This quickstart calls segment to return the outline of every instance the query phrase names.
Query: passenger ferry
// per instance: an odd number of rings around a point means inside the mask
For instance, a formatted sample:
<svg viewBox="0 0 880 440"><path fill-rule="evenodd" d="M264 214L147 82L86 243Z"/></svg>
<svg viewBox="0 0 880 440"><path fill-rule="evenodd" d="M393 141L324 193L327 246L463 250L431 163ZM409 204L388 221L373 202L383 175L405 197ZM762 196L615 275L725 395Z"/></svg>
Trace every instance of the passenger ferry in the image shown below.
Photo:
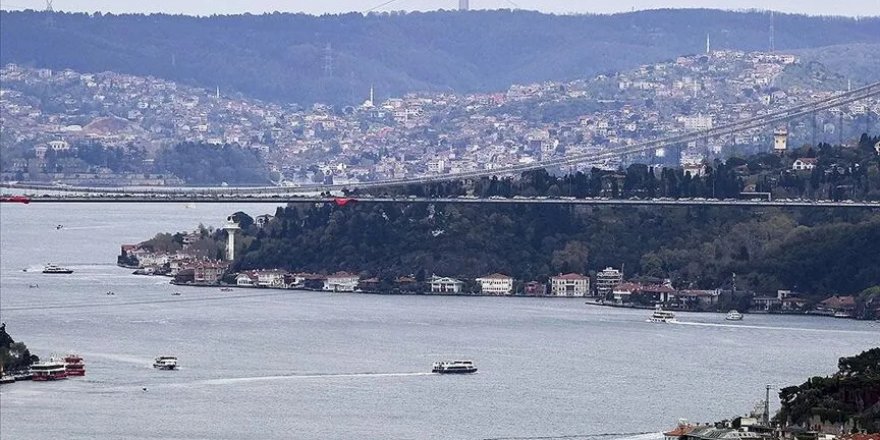
<svg viewBox="0 0 880 440"><path fill-rule="evenodd" d="M738 321L743 320L743 315L736 310L732 310L726 315L725 319L729 321Z"/></svg>
<svg viewBox="0 0 880 440"><path fill-rule="evenodd" d="M433 365L432 372L442 374L468 374L477 372L477 369L472 361L466 360L460 360L458 361L447 361L435 362Z"/></svg>
<svg viewBox="0 0 880 440"><path fill-rule="evenodd" d="M42 273L47 274L72 274L74 270L67 268L62 267L52 264L47 264L42 271Z"/></svg>
<svg viewBox="0 0 880 440"><path fill-rule="evenodd" d="M31 366L32 380L37 381L48 381L65 379L68 377L65 363L60 360L53 358L47 361L38 363Z"/></svg>
<svg viewBox="0 0 880 440"><path fill-rule="evenodd" d="M648 322L657 323L673 323L677 322L677 321L673 312L665 311L658 306L651 316L648 320Z"/></svg>
<svg viewBox="0 0 880 440"><path fill-rule="evenodd" d="M159 356L154 360L153 367L157 369L164 370L173 370L177 369L177 358L172 356Z"/></svg>
<svg viewBox="0 0 880 440"><path fill-rule="evenodd" d="M74 354L68 354L64 359L66 372L68 377L73 376L85 376L85 369L82 357Z"/></svg>

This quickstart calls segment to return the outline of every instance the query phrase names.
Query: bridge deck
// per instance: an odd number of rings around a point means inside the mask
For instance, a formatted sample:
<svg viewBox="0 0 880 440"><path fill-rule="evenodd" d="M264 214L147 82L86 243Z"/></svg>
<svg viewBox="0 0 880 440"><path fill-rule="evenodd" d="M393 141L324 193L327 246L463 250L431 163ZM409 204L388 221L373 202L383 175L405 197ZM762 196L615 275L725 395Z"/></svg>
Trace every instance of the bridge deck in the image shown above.
<svg viewBox="0 0 880 440"><path fill-rule="evenodd" d="M102 196L77 196L73 195L57 196L45 195L26 199L28 203L261 203L276 204L299 203L333 203L339 205L346 205L350 203L431 203L454 204L498 204L502 205L527 204L580 205L639 206L732 206L755 207L798 207L821 208L867 208L880 209L880 202L830 201L780 200L773 201L761 200L704 200L682 199L609 199L599 198L585 199L563 198L468 198L464 197L452 198L398 197L310 197L277 195L220 197L216 196L192 196L180 197L158 196L153 197L108 195ZM8 201L24 203L24 199L18 200L7 200Z"/></svg>

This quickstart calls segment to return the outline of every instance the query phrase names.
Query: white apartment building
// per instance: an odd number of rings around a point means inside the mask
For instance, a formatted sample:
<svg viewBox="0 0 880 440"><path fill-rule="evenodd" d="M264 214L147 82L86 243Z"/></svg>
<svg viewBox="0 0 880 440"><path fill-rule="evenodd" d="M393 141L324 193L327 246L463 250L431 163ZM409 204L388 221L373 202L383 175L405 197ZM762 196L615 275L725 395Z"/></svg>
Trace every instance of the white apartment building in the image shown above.
<svg viewBox="0 0 880 440"><path fill-rule="evenodd" d="M578 297L583 297L588 295L590 281L589 277L580 274L570 273L551 277L551 295L555 296Z"/></svg>
<svg viewBox="0 0 880 440"><path fill-rule="evenodd" d="M604 296L613 291L614 287L622 283L623 279L623 273L619 270L610 267L608 267L597 273L596 282L597 292L599 296Z"/></svg>
<svg viewBox="0 0 880 440"><path fill-rule="evenodd" d="M511 277L498 273L475 279L479 285L480 284L482 293L490 295L510 295L513 291L513 280Z"/></svg>

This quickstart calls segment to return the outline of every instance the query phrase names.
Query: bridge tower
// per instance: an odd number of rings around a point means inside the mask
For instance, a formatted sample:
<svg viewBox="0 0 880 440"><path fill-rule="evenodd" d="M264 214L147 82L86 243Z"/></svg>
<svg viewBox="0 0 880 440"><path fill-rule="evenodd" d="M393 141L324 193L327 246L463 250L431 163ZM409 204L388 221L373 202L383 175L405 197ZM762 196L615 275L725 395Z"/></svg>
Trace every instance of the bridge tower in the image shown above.
<svg viewBox="0 0 880 440"><path fill-rule="evenodd" d="M788 132L786 128L780 128L774 131L774 152L782 156L787 150Z"/></svg>
<svg viewBox="0 0 880 440"><path fill-rule="evenodd" d="M233 261L235 256L235 240L236 234L240 231L240 227L234 220L232 216L227 217L227 222L223 228L226 231L228 236L227 239L226 256L228 261Z"/></svg>

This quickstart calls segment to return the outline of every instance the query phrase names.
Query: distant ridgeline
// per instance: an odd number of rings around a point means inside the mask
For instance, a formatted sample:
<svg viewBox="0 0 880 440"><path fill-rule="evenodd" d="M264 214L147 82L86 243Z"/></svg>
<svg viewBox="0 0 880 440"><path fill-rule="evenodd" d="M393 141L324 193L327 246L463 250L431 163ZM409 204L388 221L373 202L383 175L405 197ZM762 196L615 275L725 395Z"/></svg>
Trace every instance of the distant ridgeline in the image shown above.
<svg viewBox="0 0 880 440"><path fill-rule="evenodd" d="M0 325L0 365L2 363L3 371L16 371L25 370L30 367L33 363L38 362L39 358L35 355L32 356L25 344L20 342L15 342L7 332L5 322Z"/></svg>
<svg viewBox="0 0 880 440"><path fill-rule="evenodd" d="M769 49L770 13L693 10L656 10L610 15L552 15L526 11L444 11L405 14L393 13L326 15L278 14L197 17L162 15L128 15L0 11L0 62L58 69L70 68L83 72L111 71L155 77L282 102L352 104L363 102L373 84L381 97L399 96L412 91L443 91L470 92L503 90L514 84L590 77L704 51L707 34L713 49L756 51ZM880 18L834 18L776 14L773 23L776 50L802 50L806 60L828 61L835 68L870 59L880 41ZM846 76L858 82L876 80L876 61L866 67L850 69ZM836 44L834 50L821 49Z"/></svg>
<svg viewBox="0 0 880 440"><path fill-rule="evenodd" d="M780 391L781 408L776 417L776 421L789 426L794 425L810 429L820 426L825 432L840 431L851 432L866 431L870 433L880 433L880 348L874 348L856 356L841 358L838 363L839 371L830 377L813 377L801 385L784 388Z"/></svg>
<svg viewBox="0 0 880 440"><path fill-rule="evenodd" d="M544 170L525 172L518 178L484 178L473 181L457 181L410 185L401 187L346 191L348 195L356 196L363 193L378 195L411 195L423 197L448 197L470 195L481 197L556 197L663 198L712 198L717 199L742 198L742 191L769 193L776 199L787 198L826 200L880 200L880 153L875 149L880 137L871 137L864 134L856 148L833 147L827 144L819 144L817 148L805 147L790 152L784 156L768 153L764 153L742 158L734 157L724 161L717 160L711 164L692 164L684 168L653 168L643 164L630 165L625 170L611 171L594 168L589 172L555 176Z"/></svg>

